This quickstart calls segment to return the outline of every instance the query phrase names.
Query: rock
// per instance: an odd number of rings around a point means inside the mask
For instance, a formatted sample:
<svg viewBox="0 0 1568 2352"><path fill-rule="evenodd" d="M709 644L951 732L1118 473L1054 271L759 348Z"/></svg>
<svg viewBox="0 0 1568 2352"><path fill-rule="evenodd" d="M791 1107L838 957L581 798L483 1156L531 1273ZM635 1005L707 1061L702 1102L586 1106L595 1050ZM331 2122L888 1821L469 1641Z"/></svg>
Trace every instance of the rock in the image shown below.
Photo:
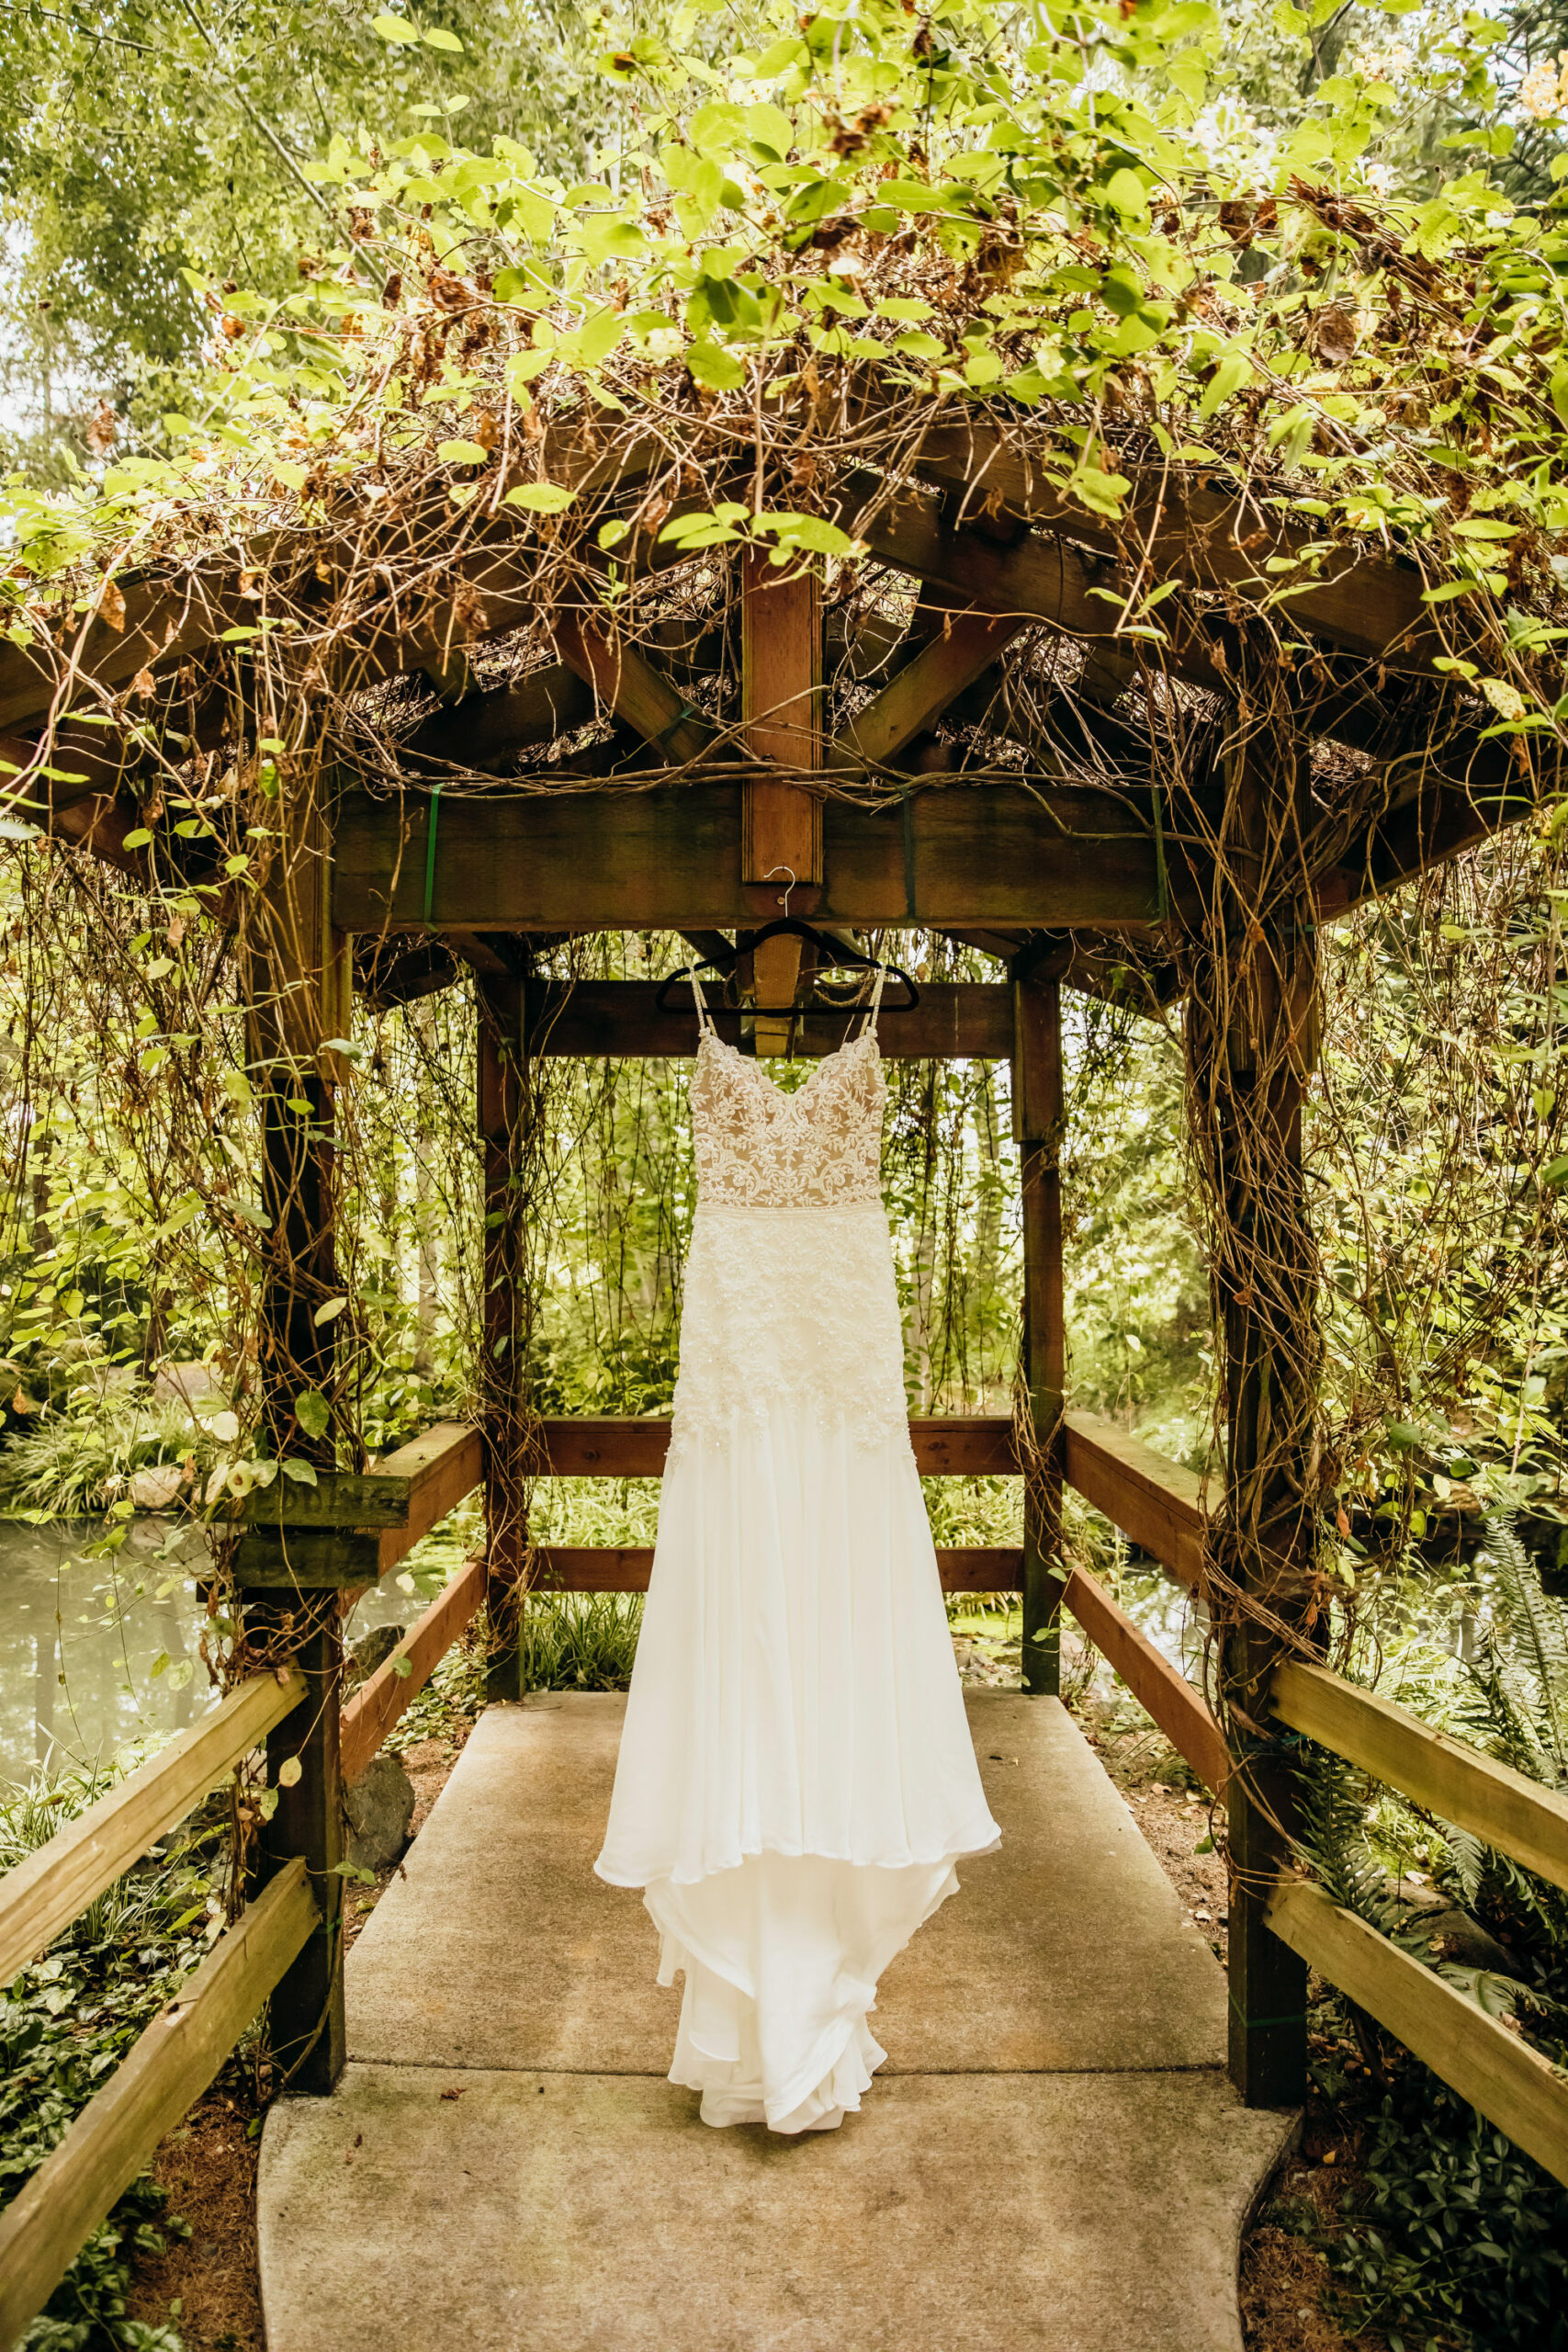
<svg viewBox="0 0 1568 2352"><path fill-rule="evenodd" d="M199 1360L168 1361L158 1367L152 1377L152 1393L159 1401L175 1401L192 1410L198 1399L220 1397L228 1402L227 1384L213 1369Z"/></svg>
<svg viewBox="0 0 1568 2352"><path fill-rule="evenodd" d="M1438 1888L1407 1879L1389 1879L1382 1881L1382 1893L1413 1917L1409 1923L1416 1928L1433 1960L1507 1975L1515 1973L1515 1962L1504 1946L1483 1926Z"/></svg>
<svg viewBox="0 0 1568 2352"><path fill-rule="evenodd" d="M129 1480L128 1498L138 1510L158 1512L165 1510L176 1498L188 1475L186 1464L176 1462L149 1465L135 1473Z"/></svg>
<svg viewBox="0 0 1568 2352"><path fill-rule="evenodd" d="M387 1661L402 1638L402 1629L392 1625L384 1625L369 1629L357 1643L347 1662L346 1682L350 1688L368 1679Z"/></svg>
<svg viewBox="0 0 1568 2352"><path fill-rule="evenodd" d="M409 1775L397 1757L383 1753L374 1758L361 1777L347 1790L345 1801L350 1830L345 1857L356 1869L382 1871L396 1863L407 1849L416 1794Z"/></svg>

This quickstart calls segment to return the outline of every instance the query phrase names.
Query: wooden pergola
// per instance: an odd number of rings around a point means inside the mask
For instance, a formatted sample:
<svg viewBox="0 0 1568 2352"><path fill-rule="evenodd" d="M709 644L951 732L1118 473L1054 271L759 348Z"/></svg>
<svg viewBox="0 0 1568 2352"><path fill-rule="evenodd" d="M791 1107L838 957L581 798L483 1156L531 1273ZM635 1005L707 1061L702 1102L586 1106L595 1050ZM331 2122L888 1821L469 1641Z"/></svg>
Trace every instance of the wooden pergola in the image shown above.
<svg viewBox="0 0 1568 2352"><path fill-rule="evenodd" d="M716 485L671 473L666 447L555 436L539 462L593 514L626 520L616 578L635 594L679 561L737 566L739 637L697 624L637 642L602 596L540 613L534 542L514 514L456 529L446 505L398 525L400 557L427 557L421 596L333 609L333 532L130 584L118 623L90 616L69 646L0 649L0 721L24 756L79 776L51 787L52 828L139 870L133 746L61 716L91 695L117 712L133 678L180 678L193 741L259 725L200 669L226 631L259 619L282 579L298 625L294 674L356 693L371 762L357 775L341 737L296 807L268 888L248 907L208 885L249 938L273 1232L265 1343L278 1422L301 1366L330 1388L333 1338L312 1317L333 1284L329 1207L334 1073L352 978L384 1005L476 975L486 1198L486 1426L436 1430L368 1473L339 1470L328 1442L314 1488L281 1482L251 1501L234 1574L304 1679L270 1709L269 1757L299 1764L266 1829L264 1874L292 1887L299 1857L316 1908L267 1977L275 2045L296 2089L328 2090L343 2066L341 1792L483 1600L490 1604L491 1696L519 1695L518 1595L529 1572L556 1589L640 1589L646 1552L529 1551L521 1501L530 1477L657 1476L669 1432L651 1420L537 1422L514 1337L526 1202L519 1172L535 1057L691 1055L695 1023L660 1008L655 982L564 983L536 969L545 950L571 933L661 931L740 950L741 999L719 1014L721 1033L759 1051L829 1051L845 1023L813 1001L811 956L795 937L748 944L782 905L829 933L919 927L994 956L996 981L930 986L880 1025L887 1055L1008 1060L1022 1165L1024 1427L999 1419L919 1420L912 1440L926 1475L1028 1471L1022 1552L942 1555L948 1589L1021 1590L1025 1690L1055 1691L1059 1610L1069 1607L1230 1810L1232 2075L1250 2104L1293 2105L1304 2086L1307 1957L1344 1984L1352 1966L1286 1872L1292 1724L1407 1786L1429 1786L1432 1736L1325 1673L1305 1632L1317 1503L1310 1408L1280 1307L1309 1267L1299 1120L1318 1036L1315 929L1532 809L1544 787L1431 671L1439 642L1417 571L1361 545L1311 553L1305 535L1231 486L1162 476L1136 487L1120 525L1070 503L998 429L938 421L903 480L851 469L813 498L913 599L902 635L883 613L868 691L834 734L824 722L828 674L855 657L812 569L755 549L694 556L659 535L669 514L711 507ZM1188 992L1187 1038L1230 1226L1280 1272L1272 1303L1220 1269L1226 1434L1223 1496L1064 1403L1061 990L1066 985L1152 1007ZM1228 1588L1267 1602L1227 1632L1222 1725L1098 1587L1056 1558L1064 1477L1199 1594L1209 1590L1211 1523L1226 1529ZM340 1600L384 1574L482 1477L489 1545L349 1708L338 1701ZM1009 650L1043 629L1083 642L1076 718L1024 741L1005 736ZM1472 1760L1443 1802L1568 1871L1564 1826L1534 1792L1499 1829L1500 1769ZM1196 689L1217 757L1174 781L1148 743ZM1127 628L1129 548L1153 580L1176 582L1159 645ZM475 681L481 648L526 628L555 654L491 686ZM1352 822L1311 787L1316 745L1358 772ZM1075 774L1069 727L1088 728L1113 786ZM1487 2045L1461 2087L1534 2054ZM702 686L724 664L734 686L722 725ZM385 683L419 673L436 698L385 698ZM1406 2003L1393 2022L1416 2048L1426 2029Z"/></svg>

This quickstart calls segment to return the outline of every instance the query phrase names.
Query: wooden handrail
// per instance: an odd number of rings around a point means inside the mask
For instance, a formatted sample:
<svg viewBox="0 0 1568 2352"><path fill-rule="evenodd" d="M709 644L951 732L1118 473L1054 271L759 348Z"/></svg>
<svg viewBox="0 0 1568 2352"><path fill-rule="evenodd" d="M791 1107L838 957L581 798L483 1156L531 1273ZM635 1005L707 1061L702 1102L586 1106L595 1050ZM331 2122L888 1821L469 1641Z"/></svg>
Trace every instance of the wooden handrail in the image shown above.
<svg viewBox="0 0 1568 2352"><path fill-rule="evenodd" d="M1063 1417L1064 1475L1092 1506L1166 1568L1175 1580L1195 1593L1201 1589L1207 1516L1202 1476L1172 1462L1110 1421L1089 1413L1069 1411Z"/></svg>
<svg viewBox="0 0 1568 2352"><path fill-rule="evenodd" d="M142 2033L124 2060L0 2217L0 2345L12 2345L46 2302L90 2233L103 2221L165 2134L214 2079L242 2033L321 1921L302 1859L285 1865Z"/></svg>
<svg viewBox="0 0 1568 2352"><path fill-rule="evenodd" d="M654 1553L651 1546L541 1546L535 1552L536 1576L530 1592L544 1598L554 1592L640 1592L648 1590ZM1013 1591L1021 1588L1022 1547L1009 1546L938 1547L937 1557L944 1591Z"/></svg>
<svg viewBox="0 0 1568 2352"><path fill-rule="evenodd" d="M340 1720L341 1772L344 1784L351 1784L362 1775L392 1727L434 1673L436 1665L486 1600L486 1561L482 1555L468 1559L381 1666L344 1704Z"/></svg>
<svg viewBox="0 0 1568 2352"><path fill-rule="evenodd" d="M481 1431L468 1424L443 1422L387 1457L375 1471L362 1474L322 1473L316 1488L275 1482L235 1550L234 1574L246 1588L298 1588L315 1585L364 1589L387 1575L478 1485L484 1470Z"/></svg>
<svg viewBox="0 0 1568 2352"><path fill-rule="evenodd" d="M305 1693L304 1678L293 1668L252 1679L231 1690L221 1702L0 1879L0 1984L6 1984L191 1810L192 1806L299 1703Z"/></svg>
<svg viewBox="0 0 1568 2352"><path fill-rule="evenodd" d="M1233 1769L1223 1731L1200 1691L1165 1657L1099 1580L1076 1568L1066 1578L1063 1603L1206 1788L1223 1794Z"/></svg>
<svg viewBox="0 0 1568 2352"><path fill-rule="evenodd" d="M1409 1711L1318 1665L1289 1659L1276 1668L1271 1687L1273 1711L1281 1721L1558 1885L1568 1890L1568 1799L1426 1724Z"/></svg>
<svg viewBox="0 0 1568 2352"><path fill-rule="evenodd" d="M1365 1921L1337 1905L1323 1888L1298 1880L1279 1884L1269 1900L1266 1916L1269 1928L1324 1977L1365 2010L1463 2098L1560 2180L1568 2183L1568 2077L1436 1973L1403 1952Z"/></svg>

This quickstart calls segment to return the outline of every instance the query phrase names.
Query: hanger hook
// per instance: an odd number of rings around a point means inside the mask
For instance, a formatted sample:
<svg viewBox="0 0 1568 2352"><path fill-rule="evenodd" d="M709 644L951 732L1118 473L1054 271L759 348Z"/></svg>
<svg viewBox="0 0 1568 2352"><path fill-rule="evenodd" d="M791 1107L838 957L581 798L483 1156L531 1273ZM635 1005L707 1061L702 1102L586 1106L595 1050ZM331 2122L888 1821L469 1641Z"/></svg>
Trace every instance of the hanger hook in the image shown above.
<svg viewBox="0 0 1568 2352"><path fill-rule="evenodd" d="M776 901L782 908L786 918L788 913L788 898L796 884L796 876L794 871L785 865L777 865L765 874L762 880L767 881L781 874L788 875L789 880L785 891Z"/></svg>

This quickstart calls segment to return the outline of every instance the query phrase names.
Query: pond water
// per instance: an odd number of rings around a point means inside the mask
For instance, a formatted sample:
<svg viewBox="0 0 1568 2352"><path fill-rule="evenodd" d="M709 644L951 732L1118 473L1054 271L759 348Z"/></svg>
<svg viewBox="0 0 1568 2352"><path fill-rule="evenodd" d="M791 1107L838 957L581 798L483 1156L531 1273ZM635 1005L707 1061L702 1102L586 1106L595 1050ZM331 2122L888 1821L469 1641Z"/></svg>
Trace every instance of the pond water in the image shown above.
<svg viewBox="0 0 1568 2352"><path fill-rule="evenodd" d="M113 1561L80 1556L99 1529L97 1522L59 1521L39 1527L0 1520L0 1785L28 1780L41 1764L56 1770L102 1760L138 1742L157 1740L186 1726L216 1701L197 1647L206 1615L195 1594L194 1569L206 1555L197 1537L166 1556L167 1524L159 1521L134 1521L126 1545ZM412 1623L427 1603L423 1592L403 1590L392 1578L358 1602L347 1631L350 1642L374 1624ZM118 1609L105 1605L118 1592Z"/></svg>

